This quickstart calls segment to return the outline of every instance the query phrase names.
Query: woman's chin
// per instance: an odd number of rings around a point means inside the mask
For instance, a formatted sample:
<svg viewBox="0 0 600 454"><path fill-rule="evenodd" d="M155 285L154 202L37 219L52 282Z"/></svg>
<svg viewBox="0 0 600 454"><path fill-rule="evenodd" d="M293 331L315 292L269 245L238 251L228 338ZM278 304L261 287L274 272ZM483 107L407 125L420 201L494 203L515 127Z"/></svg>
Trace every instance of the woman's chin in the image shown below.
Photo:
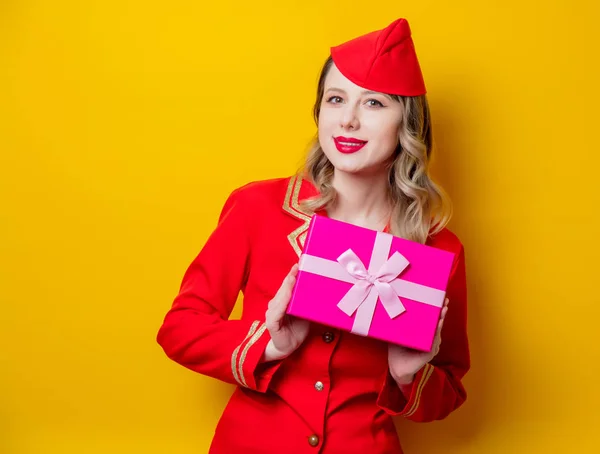
<svg viewBox="0 0 600 454"><path fill-rule="evenodd" d="M334 166L336 173L342 173L350 176L354 176L358 177L363 176L372 176L375 174L380 173L379 171L381 170L380 166Z"/></svg>
<svg viewBox="0 0 600 454"><path fill-rule="evenodd" d="M365 166L364 159L357 155L348 155L337 152L327 157L337 171L348 173L353 173L360 172Z"/></svg>

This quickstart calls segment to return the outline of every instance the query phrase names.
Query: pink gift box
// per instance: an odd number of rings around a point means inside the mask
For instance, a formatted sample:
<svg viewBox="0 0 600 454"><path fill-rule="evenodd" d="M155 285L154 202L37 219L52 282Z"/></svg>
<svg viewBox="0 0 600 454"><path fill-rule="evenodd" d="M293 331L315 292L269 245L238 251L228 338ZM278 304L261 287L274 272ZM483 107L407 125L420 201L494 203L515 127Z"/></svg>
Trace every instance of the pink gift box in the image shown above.
<svg viewBox="0 0 600 454"><path fill-rule="evenodd" d="M299 264L300 268L287 313L302 318L346 331L423 351L431 350L445 295L454 258L453 253L396 237L388 233L379 232L318 215L313 215Z"/></svg>

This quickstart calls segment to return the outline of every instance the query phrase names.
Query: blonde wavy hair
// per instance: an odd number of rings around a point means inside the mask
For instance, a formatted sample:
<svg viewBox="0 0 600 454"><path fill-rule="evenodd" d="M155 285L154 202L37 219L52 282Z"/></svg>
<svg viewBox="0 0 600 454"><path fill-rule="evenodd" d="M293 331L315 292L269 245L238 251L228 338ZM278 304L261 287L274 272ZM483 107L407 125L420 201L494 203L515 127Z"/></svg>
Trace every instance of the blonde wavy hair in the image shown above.
<svg viewBox="0 0 600 454"><path fill-rule="evenodd" d="M433 236L446 226L452 216L452 207L448 197L441 187L435 183L429 173L429 167L432 150L432 135L430 113L426 95L410 97L393 95L394 99L402 104L404 111L399 133L399 143L389 167L389 190L388 195L392 209L390 222L391 234L424 244L429 236ZM327 158L320 145L317 134L307 156L304 171L306 177L316 186L320 193L317 197L302 202L303 208L313 213L318 210L328 209L336 204L336 192L332 185L334 167ZM326 77L333 63L333 58L329 57L321 70L317 90L317 96L313 111L317 126L323 97Z"/></svg>

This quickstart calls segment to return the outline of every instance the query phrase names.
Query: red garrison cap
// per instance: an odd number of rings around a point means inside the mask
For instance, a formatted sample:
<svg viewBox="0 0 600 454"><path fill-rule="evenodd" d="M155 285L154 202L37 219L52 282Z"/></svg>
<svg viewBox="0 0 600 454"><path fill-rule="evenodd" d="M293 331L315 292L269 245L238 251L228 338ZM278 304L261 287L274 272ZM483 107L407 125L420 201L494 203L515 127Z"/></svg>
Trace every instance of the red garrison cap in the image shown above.
<svg viewBox="0 0 600 454"><path fill-rule="evenodd" d="M384 29L372 32L331 48L331 56L339 71L348 79L354 83L366 89L389 94L408 96L418 96L426 93L425 84L412 39L410 27L406 19L400 18Z"/></svg>

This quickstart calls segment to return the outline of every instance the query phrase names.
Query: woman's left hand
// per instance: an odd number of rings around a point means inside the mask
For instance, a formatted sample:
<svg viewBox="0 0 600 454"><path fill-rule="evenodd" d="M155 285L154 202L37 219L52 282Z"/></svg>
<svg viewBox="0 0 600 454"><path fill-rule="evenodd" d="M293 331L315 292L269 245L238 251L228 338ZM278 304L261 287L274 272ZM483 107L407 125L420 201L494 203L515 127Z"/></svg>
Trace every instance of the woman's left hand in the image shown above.
<svg viewBox="0 0 600 454"><path fill-rule="evenodd" d="M414 379L416 373L427 363L436 356L439 351L441 340L441 333L445 317L447 312L449 299L445 299L432 348L430 352L424 352L408 348L393 344L388 344L388 361L390 374L399 385L409 385Z"/></svg>

